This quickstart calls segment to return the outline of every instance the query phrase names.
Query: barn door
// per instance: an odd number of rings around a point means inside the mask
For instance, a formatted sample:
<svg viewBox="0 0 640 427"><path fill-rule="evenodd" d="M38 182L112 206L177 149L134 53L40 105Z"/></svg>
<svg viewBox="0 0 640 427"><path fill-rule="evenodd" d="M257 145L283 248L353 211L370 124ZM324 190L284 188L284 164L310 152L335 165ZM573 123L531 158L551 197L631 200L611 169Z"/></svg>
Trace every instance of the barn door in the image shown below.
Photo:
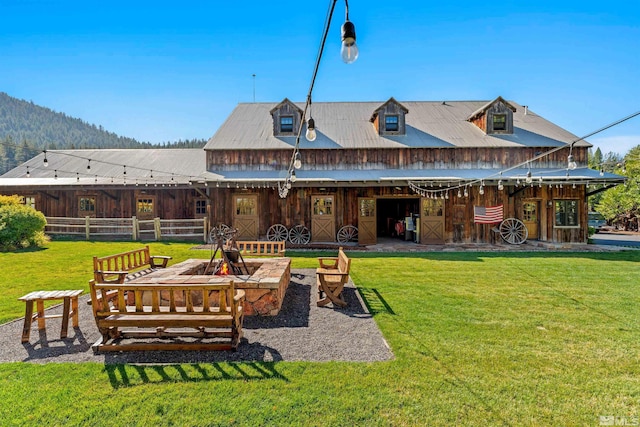
<svg viewBox="0 0 640 427"><path fill-rule="evenodd" d="M539 236L538 234L539 222L538 208L539 202L537 201L525 201L523 204L523 212L522 219L527 229L528 233L528 238L533 240L537 240Z"/></svg>
<svg viewBox="0 0 640 427"><path fill-rule="evenodd" d="M420 239L420 244L444 244L444 200L439 198L437 199L421 198Z"/></svg>
<svg viewBox="0 0 640 427"><path fill-rule="evenodd" d="M376 199L372 198L358 198L358 243L368 245L377 243L376 216Z"/></svg>
<svg viewBox="0 0 640 427"><path fill-rule="evenodd" d="M311 233L314 242L331 242L335 241L335 232L334 196L318 195L320 196L312 196L312 220Z"/></svg>
<svg viewBox="0 0 640 427"><path fill-rule="evenodd" d="M258 227L259 223L258 218L258 204L257 195L237 194L233 198L234 202L233 221L233 227L239 231L236 237L239 240L258 240Z"/></svg>

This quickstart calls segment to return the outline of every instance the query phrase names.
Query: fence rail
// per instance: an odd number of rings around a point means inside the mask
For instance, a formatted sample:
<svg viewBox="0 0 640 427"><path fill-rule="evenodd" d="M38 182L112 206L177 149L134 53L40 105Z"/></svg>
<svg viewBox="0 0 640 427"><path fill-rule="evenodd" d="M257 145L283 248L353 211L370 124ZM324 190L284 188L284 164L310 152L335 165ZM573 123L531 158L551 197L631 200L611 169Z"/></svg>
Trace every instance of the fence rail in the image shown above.
<svg viewBox="0 0 640 427"><path fill-rule="evenodd" d="M52 235L61 235L82 238L83 236L86 240L103 238L116 239L149 240L202 240L207 243L208 235L208 226L206 218L192 219L172 219L174 220L156 218L151 220L139 220L135 216L130 218L94 218L90 217L80 218L58 217L46 217L47 222L45 233Z"/></svg>

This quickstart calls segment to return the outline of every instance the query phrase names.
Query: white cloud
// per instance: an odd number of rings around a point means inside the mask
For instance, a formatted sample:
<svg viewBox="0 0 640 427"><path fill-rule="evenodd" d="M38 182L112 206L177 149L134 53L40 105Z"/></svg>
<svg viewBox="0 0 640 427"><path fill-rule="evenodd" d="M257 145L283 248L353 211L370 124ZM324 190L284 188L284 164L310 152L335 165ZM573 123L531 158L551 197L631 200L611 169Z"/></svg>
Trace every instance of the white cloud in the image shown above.
<svg viewBox="0 0 640 427"><path fill-rule="evenodd" d="M616 136L596 138L589 138L588 141L594 145L593 150L594 152L598 147L604 155L610 152L619 154L623 156L631 149L639 145L640 145L640 135L627 135L629 136L619 135L621 136Z"/></svg>

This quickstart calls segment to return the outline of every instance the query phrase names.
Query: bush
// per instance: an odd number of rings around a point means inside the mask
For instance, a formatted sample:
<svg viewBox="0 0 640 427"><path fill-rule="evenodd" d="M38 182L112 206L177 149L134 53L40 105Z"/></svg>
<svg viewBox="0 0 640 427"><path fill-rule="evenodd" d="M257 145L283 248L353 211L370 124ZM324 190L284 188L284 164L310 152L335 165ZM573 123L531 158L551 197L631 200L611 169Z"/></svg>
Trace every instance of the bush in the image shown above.
<svg viewBox="0 0 640 427"><path fill-rule="evenodd" d="M0 250L11 250L31 246L40 246L48 241L44 233L44 228L46 224L46 220L43 214L29 206L22 204L19 196L0 196Z"/></svg>

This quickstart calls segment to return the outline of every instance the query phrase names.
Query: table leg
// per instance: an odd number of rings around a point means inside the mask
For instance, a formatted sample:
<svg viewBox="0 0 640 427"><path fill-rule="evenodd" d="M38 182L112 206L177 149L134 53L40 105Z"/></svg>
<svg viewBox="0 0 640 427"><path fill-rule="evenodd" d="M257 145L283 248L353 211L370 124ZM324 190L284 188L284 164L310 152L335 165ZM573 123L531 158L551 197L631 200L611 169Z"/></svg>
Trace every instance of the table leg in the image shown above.
<svg viewBox="0 0 640 427"><path fill-rule="evenodd" d="M73 327L75 328L79 327L78 306L78 298L77 296L72 298L72 310L73 314L72 317L73 323Z"/></svg>
<svg viewBox="0 0 640 427"><path fill-rule="evenodd" d="M24 323L22 335L22 343L30 342L29 341L30 332L33 315L33 301L25 301L26 305Z"/></svg>
<svg viewBox="0 0 640 427"><path fill-rule="evenodd" d="M69 320L70 302L70 297L65 297L63 303L62 324L60 337L62 338L67 338Z"/></svg>
<svg viewBox="0 0 640 427"><path fill-rule="evenodd" d="M38 319L37 317L38 325L38 329L40 330L45 329L46 325L45 324L45 320L44 301L39 299L36 301L37 305Z"/></svg>

